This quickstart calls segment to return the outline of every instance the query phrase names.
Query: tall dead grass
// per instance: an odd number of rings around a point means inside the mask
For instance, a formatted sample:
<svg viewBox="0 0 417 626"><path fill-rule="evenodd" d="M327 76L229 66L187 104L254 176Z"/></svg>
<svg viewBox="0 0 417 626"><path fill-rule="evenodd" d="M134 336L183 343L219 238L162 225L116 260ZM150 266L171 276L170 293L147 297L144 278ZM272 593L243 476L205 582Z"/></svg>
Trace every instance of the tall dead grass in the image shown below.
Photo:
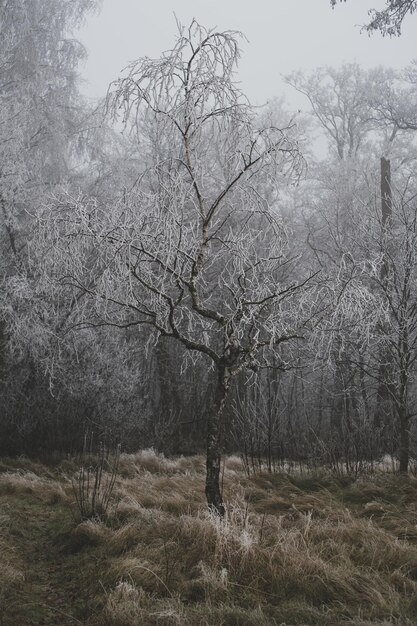
<svg viewBox="0 0 417 626"><path fill-rule="evenodd" d="M67 497L62 480L60 481L42 476L30 471L21 471L11 472L10 471L0 474L0 494L12 495L13 494L30 494L47 504L51 504L66 501Z"/></svg>
<svg viewBox="0 0 417 626"><path fill-rule="evenodd" d="M91 520L78 525L73 534L74 550L106 555L106 570L101 577L106 593L102 611L90 623L111 626L169 625L190 626L250 625L263 626L277 624L331 626L346 624L361 626L414 624L417 610L417 479L384 474L353 480L339 480L327 475L263 475L247 478L239 459L233 458L225 463L223 479L227 513L223 521L208 513L203 493L204 462L201 457L170 459L149 450L133 455L121 455L120 474L115 485L115 502L105 521ZM41 493L56 482L40 476L36 479L26 471L13 477L4 473L0 486L0 494L12 489L16 493ZM68 479L58 483L66 494Z"/></svg>
<svg viewBox="0 0 417 626"><path fill-rule="evenodd" d="M118 484L119 504L112 512L113 528L106 545L112 557L112 572L118 582L109 593L104 616L110 626L142 624L340 624L407 624L417 597L417 547L412 541L399 537L399 526L409 526L417 491L415 480L409 479L403 486L399 478L390 476L384 493L385 476L370 480L344 483L328 477L259 476L248 480L237 459L225 467L224 482L228 506L225 521L219 520L208 513L201 493L202 459L167 460L149 452L124 459L128 477ZM408 515L407 520L395 516L400 511Z"/></svg>

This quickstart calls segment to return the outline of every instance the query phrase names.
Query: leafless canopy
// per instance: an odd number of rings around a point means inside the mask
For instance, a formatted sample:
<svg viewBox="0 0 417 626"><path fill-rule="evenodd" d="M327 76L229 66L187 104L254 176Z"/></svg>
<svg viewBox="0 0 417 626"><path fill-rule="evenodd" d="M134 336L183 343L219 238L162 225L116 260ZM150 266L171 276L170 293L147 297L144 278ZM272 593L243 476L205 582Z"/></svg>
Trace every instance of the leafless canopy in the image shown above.
<svg viewBox="0 0 417 626"><path fill-rule="evenodd" d="M417 4L416 0L386 0L386 8L381 10L369 9L370 22L363 27L369 33L379 30L383 36L397 36L401 34L401 30L402 24L406 16L415 12L417 8ZM333 7L337 4L337 0L331 0L331 6ZM347 0L339 0L342 2Z"/></svg>
<svg viewBox="0 0 417 626"><path fill-rule="evenodd" d="M96 323L124 326L149 324L162 335L176 338L189 350L206 354L216 364L226 360L233 374L252 363L262 346L271 346L296 335L299 308L289 303L301 285L290 280L286 231L273 209L277 184L299 173L303 163L289 128L258 128L254 113L233 80L233 72L239 57L238 32L209 32L193 21L188 29L179 26L180 34L174 49L157 60L143 59L131 65L109 95L109 107L115 116L122 112L124 125L136 136L147 162L133 187L115 207L100 207L93 202L76 204L76 230L68 233L76 244L70 282L94 296L96 304Z"/></svg>

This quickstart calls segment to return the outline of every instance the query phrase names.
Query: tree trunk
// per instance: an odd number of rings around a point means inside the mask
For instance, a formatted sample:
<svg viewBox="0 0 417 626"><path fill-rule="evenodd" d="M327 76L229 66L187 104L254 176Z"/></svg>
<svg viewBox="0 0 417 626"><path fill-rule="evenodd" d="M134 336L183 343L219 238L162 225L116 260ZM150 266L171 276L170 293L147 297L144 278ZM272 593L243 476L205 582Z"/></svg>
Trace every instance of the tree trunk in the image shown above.
<svg viewBox="0 0 417 626"><path fill-rule="evenodd" d="M381 214L383 257L380 273L381 284L386 296L390 290L389 279L389 270L388 237L390 232L392 219L392 197L391 180L390 161L382 157L381 160L380 171L381 179L380 183L381 195ZM376 398L376 405L374 417L374 425L377 429L382 428L387 425L387 417L389 413L389 393L387 381L389 380L388 364L390 360L389 350L382 348L379 358L378 384Z"/></svg>
<svg viewBox="0 0 417 626"><path fill-rule="evenodd" d="M6 332L5 323L0 319L0 385L5 382L6 374Z"/></svg>
<svg viewBox="0 0 417 626"><path fill-rule="evenodd" d="M408 401L409 381L409 355L408 334L405 321L404 319L400 333L400 339L399 346L401 355L400 368L399 400L397 406L400 430L399 437L399 469L400 473L407 473L409 461L409 420L409 405Z"/></svg>
<svg viewBox="0 0 417 626"><path fill-rule="evenodd" d="M399 453L399 473L408 473L409 455L409 440L408 419L407 412L405 407L401 407L399 411L400 438Z"/></svg>
<svg viewBox="0 0 417 626"><path fill-rule="evenodd" d="M229 373L227 367L220 366L218 372L214 397L212 408L209 414L207 428L207 446L206 469L206 483L205 492L209 509L220 517L224 517L225 511L220 485L221 444L220 440L221 424L221 420L229 387Z"/></svg>

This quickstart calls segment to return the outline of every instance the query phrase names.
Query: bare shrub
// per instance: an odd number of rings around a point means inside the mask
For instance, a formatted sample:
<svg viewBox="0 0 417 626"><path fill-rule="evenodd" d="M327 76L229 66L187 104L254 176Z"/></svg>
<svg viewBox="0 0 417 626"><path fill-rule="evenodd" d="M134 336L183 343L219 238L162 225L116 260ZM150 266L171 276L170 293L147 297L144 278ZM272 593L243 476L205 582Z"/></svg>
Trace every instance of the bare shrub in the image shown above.
<svg viewBox="0 0 417 626"><path fill-rule="evenodd" d="M117 445L113 453L100 441L97 452L93 453L93 440L92 436L85 435L80 468L76 477L72 482L73 490L81 520L100 519L106 516L111 502L117 475L120 457L120 446Z"/></svg>

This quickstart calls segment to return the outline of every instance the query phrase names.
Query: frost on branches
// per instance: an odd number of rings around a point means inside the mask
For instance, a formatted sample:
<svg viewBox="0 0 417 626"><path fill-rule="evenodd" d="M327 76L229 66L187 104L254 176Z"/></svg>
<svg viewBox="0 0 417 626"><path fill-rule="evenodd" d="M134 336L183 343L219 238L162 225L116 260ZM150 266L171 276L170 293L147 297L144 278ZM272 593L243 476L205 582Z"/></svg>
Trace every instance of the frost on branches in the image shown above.
<svg viewBox="0 0 417 626"><path fill-rule="evenodd" d="M102 206L94 201L72 204L65 219L57 225L67 246L68 267L65 283L89 296L95 312L85 318L86 325L122 327L147 326L154 335L175 338L188 351L205 357L217 381L208 423L206 496L210 507L222 516L224 509L219 484L220 458L220 420L232 379L243 369L267 365L272 351L300 337L311 316L311 304L307 294L311 284L310 275L298 282L293 276L297 258L290 258L286 228L274 210L279 188L296 179L304 165L290 126L284 129L271 126L259 129L253 110L236 85L233 74L239 55L239 33L208 31L193 21L188 30L179 25L179 36L175 47L157 60L142 59L128 67L126 76L114 84L107 103L114 116L122 115L124 124L148 158L132 187L113 206Z"/></svg>

